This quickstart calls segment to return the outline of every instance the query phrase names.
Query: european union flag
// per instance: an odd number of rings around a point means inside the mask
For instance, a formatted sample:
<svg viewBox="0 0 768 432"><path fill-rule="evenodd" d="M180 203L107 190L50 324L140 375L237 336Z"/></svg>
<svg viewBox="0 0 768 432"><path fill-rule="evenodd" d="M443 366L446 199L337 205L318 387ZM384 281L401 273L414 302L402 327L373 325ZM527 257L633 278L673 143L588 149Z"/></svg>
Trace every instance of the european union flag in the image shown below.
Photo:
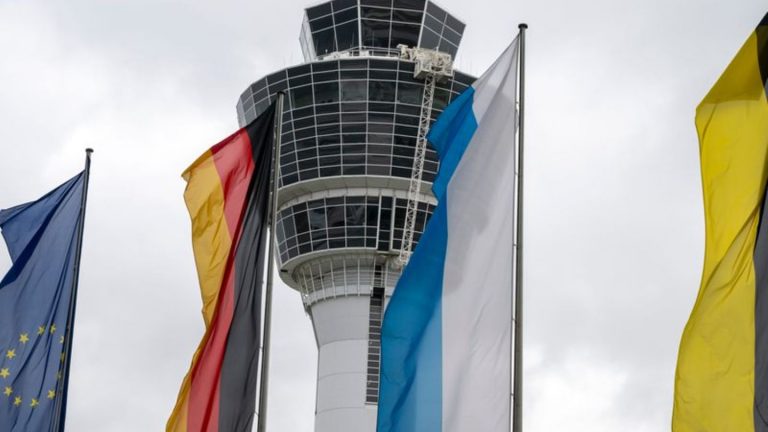
<svg viewBox="0 0 768 432"><path fill-rule="evenodd" d="M13 263L11 269L0 282L0 432L43 431L62 431L64 426L69 350L74 306L72 300L76 275L75 262L79 244L78 230L82 216L81 203L85 180L84 171L36 201L0 211L0 226Z"/></svg>

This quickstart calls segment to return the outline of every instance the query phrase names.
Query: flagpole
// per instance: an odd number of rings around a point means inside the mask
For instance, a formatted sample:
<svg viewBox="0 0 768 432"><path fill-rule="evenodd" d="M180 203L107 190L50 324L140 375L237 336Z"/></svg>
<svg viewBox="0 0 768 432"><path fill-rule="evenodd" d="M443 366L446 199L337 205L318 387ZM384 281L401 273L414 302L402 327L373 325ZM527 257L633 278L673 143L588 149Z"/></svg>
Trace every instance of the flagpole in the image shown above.
<svg viewBox="0 0 768 432"><path fill-rule="evenodd" d="M268 384L271 325L271 316L272 296L274 272L274 246L276 241L275 232L278 197L278 188L280 168L279 162L282 127L284 92L278 92L276 101L273 146L273 172L270 211L270 219L266 289L265 296L264 329L263 334L262 357L260 380L258 415L257 432L266 432Z"/></svg>
<svg viewBox="0 0 768 432"><path fill-rule="evenodd" d="M514 378L513 389L513 432L522 432L523 373L523 236L523 197L524 189L523 185L524 149L525 67L525 32L528 26L522 22L519 26L519 41L520 45L519 58L519 115L518 138L518 163L516 249L514 300L514 361L513 374Z"/></svg>
<svg viewBox="0 0 768 432"><path fill-rule="evenodd" d="M65 424L62 421L64 416L65 392L68 386L69 372L70 368L77 294L78 290L85 217L91 164L91 155L94 149L86 148L86 156L80 208L80 215L77 227L77 240L74 261L74 266L72 288L69 301L67 319L66 325L64 331L64 336L63 364L60 373L62 374L57 383L57 387L55 395L56 400L53 427L54 432L64 431Z"/></svg>

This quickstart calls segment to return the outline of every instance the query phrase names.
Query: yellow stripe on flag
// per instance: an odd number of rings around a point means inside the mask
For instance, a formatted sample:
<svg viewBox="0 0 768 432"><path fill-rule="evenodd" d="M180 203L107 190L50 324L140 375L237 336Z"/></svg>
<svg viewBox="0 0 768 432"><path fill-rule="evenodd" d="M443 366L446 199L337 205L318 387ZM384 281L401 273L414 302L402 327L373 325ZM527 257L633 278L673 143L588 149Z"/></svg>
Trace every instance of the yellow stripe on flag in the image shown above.
<svg viewBox="0 0 768 432"><path fill-rule="evenodd" d="M193 247L203 303L202 312L207 330L214 315L232 241L232 236L225 217L225 198L221 180L214 161L214 157L211 151L207 151L184 172L182 176L188 182L184 194L185 201L192 220L192 235ZM191 373L207 340L207 331L194 354L190 369L185 377L173 411L166 425L166 432L187 432L188 407L191 384Z"/></svg>
<svg viewBox="0 0 768 432"><path fill-rule="evenodd" d="M232 243L232 236L225 215L225 201L224 192L212 153L208 151L182 174L188 185L183 195L192 220L192 235L193 247L203 303L203 313L206 329L210 324L217 302L219 292Z"/></svg>
<svg viewBox="0 0 768 432"><path fill-rule="evenodd" d="M698 297L681 340L677 367L672 428L673 432L754 432L753 408L754 392L755 336L755 271L753 258L757 230L766 183L766 157L768 153L768 105L758 62L758 37L753 34L697 109L696 122L699 137L706 229L706 244L702 279Z"/></svg>

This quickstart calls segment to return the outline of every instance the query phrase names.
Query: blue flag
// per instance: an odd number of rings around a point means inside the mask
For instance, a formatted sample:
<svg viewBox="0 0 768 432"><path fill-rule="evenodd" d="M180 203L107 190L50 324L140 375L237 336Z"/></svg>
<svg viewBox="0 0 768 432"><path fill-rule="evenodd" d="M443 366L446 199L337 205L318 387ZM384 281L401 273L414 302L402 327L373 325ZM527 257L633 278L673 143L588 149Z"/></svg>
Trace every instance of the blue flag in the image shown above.
<svg viewBox="0 0 768 432"><path fill-rule="evenodd" d="M81 205L85 173L81 173L36 201L0 211L0 226L13 263L11 269L0 282L0 432L33 431L62 431L64 426L69 352L71 332L70 301L72 297L75 274L75 257L78 246L78 227L82 218Z"/></svg>

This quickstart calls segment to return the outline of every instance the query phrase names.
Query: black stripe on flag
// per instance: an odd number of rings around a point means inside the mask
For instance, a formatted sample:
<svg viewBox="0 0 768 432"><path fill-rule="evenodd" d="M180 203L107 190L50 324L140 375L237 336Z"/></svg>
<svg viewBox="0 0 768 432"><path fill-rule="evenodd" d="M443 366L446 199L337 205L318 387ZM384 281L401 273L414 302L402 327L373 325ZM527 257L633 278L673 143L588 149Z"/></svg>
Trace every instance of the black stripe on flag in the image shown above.
<svg viewBox="0 0 768 432"><path fill-rule="evenodd" d="M253 149L254 172L251 179L240 237L235 258L234 309L226 346L220 381L219 431L251 431L254 418L257 378L259 374L259 350L261 342L261 301L265 264L268 260L267 231L273 143L274 103L270 108L245 128Z"/></svg>
<svg viewBox="0 0 768 432"><path fill-rule="evenodd" d="M766 92L766 97L768 100L768 14L766 14L756 29L758 63L760 71L763 87Z"/></svg>
<svg viewBox="0 0 768 432"><path fill-rule="evenodd" d="M755 342L754 377L755 381L754 418L755 432L768 432L768 222L765 217L768 212L768 190L766 188L762 205L754 253L755 283Z"/></svg>

